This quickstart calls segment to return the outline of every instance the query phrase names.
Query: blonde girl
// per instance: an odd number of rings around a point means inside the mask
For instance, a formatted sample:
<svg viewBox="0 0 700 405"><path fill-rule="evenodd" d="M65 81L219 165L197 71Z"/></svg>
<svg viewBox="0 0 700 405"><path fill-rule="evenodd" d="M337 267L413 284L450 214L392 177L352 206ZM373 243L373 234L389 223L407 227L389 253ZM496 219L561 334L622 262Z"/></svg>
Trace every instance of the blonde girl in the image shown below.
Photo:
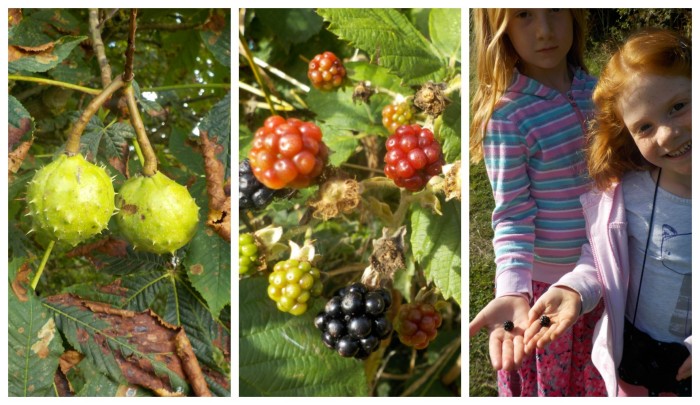
<svg viewBox="0 0 700 405"><path fill-rule="evenodd" d="M583 154L585 128L593 110L591 96L596 80L587 74L583 61L586 13L582 9L477 9L473 11L478 87L473 99L470 147L472 161L479 162L483 157L493 191L495 206L492 219L496 268L495 297L470 323L470 336L485 327L489 334L489 351L493 367L498 371L498 388L500 396L601 396L606 394L601 376L591 362L590 353L594 326L603 306L582 317L557 343L525 357L523 334L528 325L528 312L531 303L542 295L552 283L573 269L585 240L585 226L579 198L589 187Z"/></svg>

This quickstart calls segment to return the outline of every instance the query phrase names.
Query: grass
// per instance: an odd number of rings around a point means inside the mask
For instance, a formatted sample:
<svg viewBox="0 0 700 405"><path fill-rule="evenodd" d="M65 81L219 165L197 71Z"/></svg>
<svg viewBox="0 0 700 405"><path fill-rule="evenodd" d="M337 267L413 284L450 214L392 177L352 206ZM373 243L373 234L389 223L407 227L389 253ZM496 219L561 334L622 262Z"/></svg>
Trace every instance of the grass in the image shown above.
<svg viewBox="0 0 700 405"><path fill-rule="evenodd" d="M491 216L494 205L492 193L483 162L477 165L471 164L469 168L470 189L469 202L469 302L470 320L494 297L494 284L495 266L492 245L493 231L491 227ZM469 396L497 396L496 375L490 363L488 352L487 334L482 331L469 341Z"/></svg>

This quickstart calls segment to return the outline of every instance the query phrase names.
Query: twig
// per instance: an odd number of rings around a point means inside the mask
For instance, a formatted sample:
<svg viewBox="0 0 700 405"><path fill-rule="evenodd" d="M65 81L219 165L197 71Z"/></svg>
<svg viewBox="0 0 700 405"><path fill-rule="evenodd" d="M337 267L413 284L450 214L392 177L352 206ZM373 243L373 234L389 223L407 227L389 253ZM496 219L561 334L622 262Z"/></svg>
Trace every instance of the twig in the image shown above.
<svg viewBox="0 0 700 405"><path fill-rule="evenodd" d="M107 87L112 81L112 72L111 67L105 53L104 43L101 36L101 32L99 28L99 9L89 9L89 30L93 48L97 57L100 68L102 82L103 88Z"/></svg>
<svg viewBox="0 0 700 405"><path fill-rule="evenodd" d="M427 370L404 391L400 396L404 397L410 395L419 388L424 385L427 380L451 357L461 346L461 339L457 338L447 346L445 348L440 356L431 366L428 370Z"/></svg>
<svg viewBox="0 0 700 405"><path fill-rule="evenodd" d="M68 89L75 90L85 93L94 95L98 95L103 91L100 89L94 89L69 83L38 77L33 77L17 75L8 75L8 80L23 81L30 82L34 82L47 85L51 85Z"/></svg>
<svg viewBox="0 0 700 405"><path fill-rule="evenodd" d="M119 10L120 9L116 8L108 11L105 16L105 19L100 22L99 23L96 28L101 29L103 25L115 15Z"/></svg>
<svg viewBox="0 0 700 405"><path fill-rule="evenodd" d="M201 83L195 83L193 84L182 84L161 86L157 87L145 88L142 89L142 92L153 92L174 90L191 89L205 89L209 88L214 89L229 89L231 84L225 83L213 83L209 84Z"/></svg>
<svg viewBox="0 0 700 405"><path fill-rule="evenodd" d="M254 62L260 66L266 69L271 73L294 85L299 88L303 91L307 93L310 91L310 87L300 82L294 78L288 75L282 71L270 65L264 61L256 57L253 57Z"/></svg>
<svg viewBox="0 0 700 405"><path fill-rule="evenodd" d="M80 147L80 138L86 127L92 117L112 94L123 86L124 82L122 80L121 76L117 76L105 89L90 102L81 115L78 120L72 128L71 133L69 134L65 149L66 154L70 156L79 153Z"/></svg>
<svg viewBox="0 0 700 405"><path fill-rule="evenodd" d="M260 76L257 65L255 63L252 55L249 48L246 44L244 37L239 33L239 39L241 47L244 51L244 54L252 71L254 75L256 80L264 93L264 96L268 104L273 115L277 115L272 102L269 94Z"/></svg>
<svg viewBox="0 0 700 405"><path fill-rule="evenodd" d="M241 89L262 97L266 97L265 93L256 88L251 86L244 82L238 82L238 87ZM268 100L270 99L274 102L280 105L286 109L291 108L292 111L294 108L292 105L283 100L278 99L275 95L270 95Z"/></svg>
<svg viewBox="0 0 700 405"><path fill-rule="evenodd" d="M130 30L127 45L126 53L125 70L123 76L125 82L128 83L132 81L134 76L133 71L133 60L135 49L136 21L137 9L131 9L130 26Z"/></svg>
<svg viewBox="0 0 700 405"><path fill-rule="evenodd" d="M131 122L135 130L138 143L140 145L143 156L143 174L148 177L155 175L157 171L157 158L148 138L138 107L134 93L133 87L130 82L125 88L124 93L127 103Z"/></svg>

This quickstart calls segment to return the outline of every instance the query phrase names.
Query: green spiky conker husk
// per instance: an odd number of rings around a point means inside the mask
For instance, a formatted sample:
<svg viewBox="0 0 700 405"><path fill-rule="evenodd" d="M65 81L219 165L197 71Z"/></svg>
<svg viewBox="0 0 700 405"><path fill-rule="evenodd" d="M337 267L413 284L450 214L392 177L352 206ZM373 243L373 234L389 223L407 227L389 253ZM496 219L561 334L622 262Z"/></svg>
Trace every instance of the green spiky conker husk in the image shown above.
<svg viewBox="0 0 700 405"><path fill-rule="evenodd" d="M141 176L133 177L125 182L116 197L116 204L118 211L116 218L121 232L135 249L160 254L173 252L188 243L194 235L198 221L198 207L186 188L159 172L149 177Z"/></svg>
<svg viewBox="0 0 700 405"><path fill-rule="evenodd" d="M106 228L115 208L114 201L115 192L110 178L104 169L86 161L82 155L78 154L70 157L63 155L38 171L29 183L26 196L33 222L33 230L45 234L53 240L74 246L99 233Z"/></svg>

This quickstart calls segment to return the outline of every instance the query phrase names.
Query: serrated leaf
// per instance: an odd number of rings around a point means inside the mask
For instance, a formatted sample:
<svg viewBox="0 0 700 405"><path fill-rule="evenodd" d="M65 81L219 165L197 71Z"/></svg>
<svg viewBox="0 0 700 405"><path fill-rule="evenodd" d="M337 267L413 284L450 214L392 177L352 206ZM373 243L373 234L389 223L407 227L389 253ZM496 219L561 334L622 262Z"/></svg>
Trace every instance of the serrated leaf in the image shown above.
<svg viewBox="0 0 700 405"><path fill-rule="evenodd" d="M413 207L411 215L411 248L414 256L422 267L428 281L432 281L440 290L445 299L453 298L461 306L461 262L460 237L461 215L459 203L453 200L446 202L442 201L443 214L439 216L417 206Z"/></svg>
<svg viewBox="0 0 700 405"><path fill-rule="evenodd" d="M34 119L22 104L16 98L9 94L8 101L9 147L9 151L12 151L19 144L32 139L35 128Z"/></svg>
<svg viewBox="0 0 700 405"><path fill-rule="evenodd" d="M193 287L199 292L206 301L213 316L218 317L221 310L224 306L230 304L231 288L231 268L230 253L231 245L215 234L207 227L200 225L200 227L190 243L184 264Z"/></svg>
<svg viewBox="0 0 700 405"><path fill-rule="evenodd" d="M170 151L176 159L187 167L187 168L196 173L203 173L204 165L204 161L200 152L195 149L196 141L188 139L188 132L176 127L170 133L168 146Z"/></svg>
<svg viewBox="0 0 700 405"><path fill-rule="evenodd" d="M8 69L10 73L23 72L45 72L55 67L65 59L78 44L88 38L85 36L65 36L49 44L44 44L41 51L35 52L24 51L20 48L14 47L10 55Z"/></svg>
<svg viewBox="0 0 700 405"><path fill-rule="evenodd" d="M345 64L348 77L355 82L360 81L370 81L372 86L381 87L401 94L408 95L414 93L410 87L401 85L401 78L395 75L386 68L372 63L364 62L349 62Z"/></svg>
<svg viewBox="0 0 700 405"><path fill-rule="evenodd" d="M381 110L386 103L387 97L374 97L370 99L370 105L362 103L353 103L352 98L352 89L345 88L332 92L324 92L313 90L308 94L306 101L310 110L315 112L318 121L335 130L340 130L379 134L386 132L381 122ZM323 132L324 142L326 142L327 132Z"/></svg>
<svg viewBox="0 0 700 405"><path fill-rule="evenodd" d="M162 106L158 103L144 98L141 92L139 84L135 80L131 82L133 87L135 97L139 102L144 110L148 115L155 116L159 116L163 114L164 110Z"/></svg>
<svg viewBox="0 0 700 405"><path fill-rule="evenodd" d="M379 65L386 67L410 85L423 83L431 80L437 82L442 81L446 74L446 66L439 52L410 22L405 15L394 9L345 9L318 9L318 13L326 20L330 22L328 29L340 37L363 50L373 57L373 61L378 56Z"/></svg>
<svg viewBox="0 0 700 405"><path fill-rule="evenodd" d="M9 396L51 396L53 389L53 377L58 365L60 356L63 351L62 341L51 314L43 306L32 290L28 290L28 283L23 283L25 293L20 296L11 288L8 289L8 392ZM21 259L17 258L9 262L8 275L12 280L16 278L18 270L24 265L28 265ZM21 283L18 279L15 283Z"/></svg>
<svg viewBox="0 0 700 405"><path fill-rule="evenodd" d="M429 18L430 39L437 49L441 51L446 58L453 59L457 61L461 61L461 9L451 9L437 8L431 10Z"/></svg>
<svg viewBox="0 0 700 405"><path fill-rule="evenodd" d="M107 158L122 158L124 147L128 145L127 139L133 139L136 135L134 128L127 122L116 122L107 127L105 132L107 136L104 137L105 143L105 149L107 152Z"/></svg>
<svg viewBox="0 0 700 405"><path fill-rule="evenodd" d="M325 124L320 124L319 126L324 134L323 139L324 142L331 152L329 159L331 165L338 167L352 156L358 144L358 140L350 131L341 129Z"/></svg>
<svg viewBox="0 0 700 405"><path fill-rule="evenodd" d="M130 313L116 312L101 304L102 309L98 310L81 300L69 295L47 297L43 305L52 313L60 330L72 346L85 356L84 360L90 361L95 369L113 381L120 384L130 383L143 385L150 389L161 388L168 392L188 393L189 386L184 376L182 369L176 366L180 359L175 355L174 334L172 327L164 326L162 322L147 313Z"/></svg>
<svg viewBox="0 0 700 405"><path fill-rule="evenodd" d="M450 163L461 159L461 120L462 116L461 105L461 98L458 93L451 96L452 101L436 121L435 126L438 129L437 136L440 141L446 162Z"/></svg>
<svg viewBox="0 0 700 405"><path fill-rule="evenodd" d="M259 18L265 26L275 27L275 35L278 41L293 43L303 43L320 32L324 21L310 9L255 9L255 16Z"/></svg>
<svg viewBox="0 0 700 405"><path fill-rule="evenodd" d="M244 396L314 397L319 396L368 396L368 389L364 379L363 362L354 359L342 358L337 353L326 348L321 341L320 332L313 327L313 316L323 308L323 303L318 300L312 304L304 315L297 317L278 311L273 301L266 296L267 278L254 277L245 279L240 281L239 321L240 325L239 346L239 395Z"/></svg>
<svg viewBox="0 0 700 405"><path fill-rule="evenodd" d="M209 18L211 23L205 24L204 29L200 33L203 42L207 48L213 55L216 60L224 66L229 67L231 56L231 40L230 35L231 31L230 22L230 17L228 13L224 16L213 16Z"/></svg>

